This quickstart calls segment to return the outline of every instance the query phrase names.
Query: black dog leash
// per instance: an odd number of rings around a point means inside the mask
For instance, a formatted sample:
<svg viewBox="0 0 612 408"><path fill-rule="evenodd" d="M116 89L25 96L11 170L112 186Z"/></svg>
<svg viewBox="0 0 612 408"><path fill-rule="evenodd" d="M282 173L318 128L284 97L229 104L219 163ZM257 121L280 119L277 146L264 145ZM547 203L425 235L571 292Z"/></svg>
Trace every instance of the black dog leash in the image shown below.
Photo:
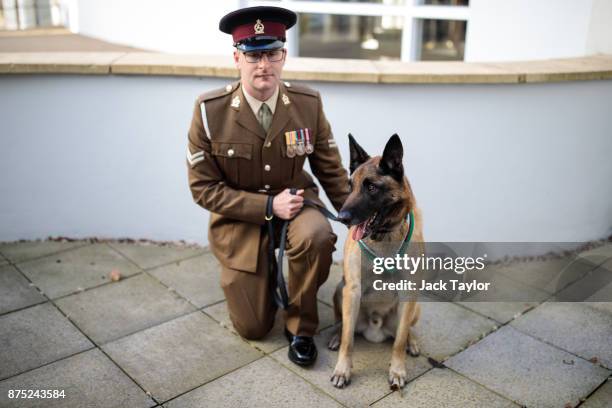
<svg viewBox="0 0 612 408"><path fill-rule="evenodd" d="M278 258L275 257L274 227L273 222L273 196L269 195L267 200L266 211L266 219L268 227L269 242L268 251L268 258L270 281L270 288L274 300L278 307L286 310L289 304L286 286L283 274L283 259L286 243L288 225L290 220L283 221L281 229ZM337 217L327 209L308 199L304 199L304 205L310 206L319 210L323 215L332 220L339 221ZM297 193L297 189L291 187L290 194L294 195ZM276 280L272 279L276 275Z"/></svg>

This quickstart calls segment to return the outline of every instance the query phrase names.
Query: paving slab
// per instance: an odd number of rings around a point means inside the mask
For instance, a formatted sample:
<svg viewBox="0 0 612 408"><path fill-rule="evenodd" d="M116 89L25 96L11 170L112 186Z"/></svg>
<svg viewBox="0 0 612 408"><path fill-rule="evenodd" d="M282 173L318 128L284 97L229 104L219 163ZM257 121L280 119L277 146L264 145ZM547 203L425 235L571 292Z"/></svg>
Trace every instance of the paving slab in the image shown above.
<svg viewBox="0 0 612 408"><path fill-rule="evenodd" d="M470 301L456 302L463 306L504 324L531 308L535 307L546 299L550 297L550 294L544 291L515 281L501 274L496 274L493 280L489 280L491 286L488 291L478 293L470 297ZM523 301L483 301L483 299L499 300L508 299L519 299Z"/></svg>
<svg viewBox="0 0 612 408"><path fill-rule="evenodd" d="M287 346L287 341L284 334L285 320L282 312L277 312L274 326L265 338L260 340L245 340L252 346L266 353L270 353L283 347ZM237 334L230 319L226 302L223 302L203 309L203 311L217 321L224 327ZM324 330L334 324L333 309L327 305L319 301L318 303L319 325L318 331Z"/></svg>
<svg viewBox="0 0 612 408"><path fill-rule="evenodd" d="M351 383L347 388L337 389L331 384L330 379L337 361L338 352L327 349L327 343L331 337L335 333L335 329L331 328L314 337L318 350L318 359L312 367L302 368L289 361L287 356L288 346L276 351L271 356L281 364L316 386L344 405L354 407L366 406L378 400L390 392L388 381L388 372L391 355L392 341L376 344L368 342L361 336L355 337ZM407 356L406 364L408 381L417 377L431 368L425 357L413 357Z"/></svg>
<svg viewBox="0 0 612 408"><path fill-rule="evenodd" d="M153 243L128 243L110 242L109 244L143 269L146 269L179 261L208 251L203 248L199 248L177 245L161 245Z"/></svg>
<svg viewBox="0 0 612 408"><path fill-rule="evenodd" d="M570 269L568 260L553 260L549 261L537 261L525 263L519 263L520 267L516 269L509 269L505 267L495 265L475 274L477 279L485 281L489 274L493 278L489 281L492 282L489 290L476 293L470 300L512 301L539 302L550 296L554 289L550 288L546 283L549 279L554 280L555 277L563 273L564 268ZM584 273L581 269L580 273Z"/></svg>
<svg viewBox="0 0 612 408"><path fill-rule="evenodd" d="M612 315L612 302L584 302L585 305ZM608 289L608 290L612 291L612 284Z"/></svg>
<svg viewBox="0 0 612 408"><path fill-rule="evenodd" d="M485 407L490 408L506 408L519 407L518 405L498 395L476 383L448 369L439 369L435 368L408 384L402 393L394 392L372 405L377 408L391 407L414 408L448 407L475 408Z"/></svg>
<svg viewBox="0 0 612 408"><path fill-rule="evenodd" d="M581 406L581 408L610 408L612 405L612 380L608 379L602 386L589 397L587 399Z"/></svg>
<svg viewBox="0 0 612 408"><path fill-rule="evenodd" d="M7 259L13 263L17 263L25 261L76 248L90 245L90 243L86 241L74 241L70 242L52 241L29 241L25 242L0 243L0 252Z"/></svg>
<svg viewBox="0 0 612 408"><path fill-rule="evenodd" d="M98 349L93 349L36 369L4 381L0 382L0 407L33 407L90 408L99 407L104 408L151 407L157 404L150 398L128 377ZM54 399L30 399L8 400L8 391L14 389L37 390L63 390L66 397Z"/></svg>
<svg viewBox="0 0 612 408"><path fill-rule="evenodd" d="M333 296L335 292L336 288L338 284L341 280L343 276L343 269L342 264L337 264L333 263L331 267L329 276L325 283L319 288L318 295L318 299L323 302L333 307Z"/></svg>
<svg viewBox="0 0 612 408"><path fill-rule="evenodd" d="M590 250L584 251L579 255L582 257L592 259L608 259L612 258L612 243L608 242L601 246L594 248Z"/></svg>
<svg viewBox="0 0 612 408"><path fill-rule="evenodd" d="M462 350L496 328L498 324L492 320L478 315L455 304L448 302L429 302L420 302L421 308L421 316L414 330L422 353L435 359L441 361Z"/></svg>
<svg viewBox="0 0 612 408"><path fill-rule="evenodd" d="M555 294L555 300L565 302L599 301L612 302L612 259L598 266L587 273L582 277L561 291Z"/></svg>
<svg viewBox="0 0 612 408"><path fill-rule="evenodd" d="M538 304L534 302L457 302L466 308L493 319L501 324L505 324L529 310Z"/></svg>
<svg viewBox="0 0 612 408"><path fill-rule="evenodd" d="M561 300L565 299L580 300L586 296L588 296L582 304L586 305L605 312L612 315L612 282L608 283L612 272L612 260L609 260L596 269L590 272L586 276L555 296L554 300Z"/></svg>
<svg viewBox="0 0 612 408"><path fill-rule="evenodd" d="M286 408L321 407L342 407L337 402L270 358L266 357L260 359L167 403L168 408L179 408L222 407L232 408L237 407Z"/></svg>
<svg viewBox="0 0 612 408"><path fill-rule="evenodd" d="M596 358L598 362L608 368L612 368L612 315L589 307L580 303L558 302L547 302L510 323L516 329L583 358L589 360Z"/></svg>
<svg viewBox="0 0 612 408"><path fill-rule="evenodd" d="M224 293L220 286L220 265L212 253L206 253L206 254L149 270L148 273L154 276L158 279L165 285L172 288L199 308L218 302L224 299Z"/></svg>
<svg viewBox="0 0 612 408"><path fill-rule="evenodd" d="M159 401L164 401L186 392L263 356L239 338L225 329L201 312L198 311L107 344L102 347L111 357L120 366Z"/></svg>
<svg viewBox="0 0 612 408"><path fill-rule="evenodd" d="M99 243L66 251L35 260L19 264L19 269L39 288L48 296L53 299L99 285L110 281L109 273L113 270L118 270L124 278L139 272L138 268L105 243Z"/></svg>
<svg viewBox="0 0 612 408"><path fill-rule="evenodd" d="M518 262L507 265L495 266L498 272L520 283L524 284L551 294L555 293L560 290L568 284L578 279L590 270L594 268L604 260L597 257L580 257L572 256L574 257L548 259L525 262Z"/></svg>
<svg viewBox="0 0 612 408"><path fill-rule="evenodd" d="M23 275L12 266L0 266L0 315L8 312L29 306L46 301L46 298L37 291L23 276Z"/></svg>
<svg viewBox="0 0 612 408"><path fill-rule="evenodd" d="M90 341L67 319L50 303L47 303L4 315L0 319L0 380L57 360L87 349L93 347Z"/></svg>
<svg viewBox="0 0 612 408"><path fill-rule="evenodd" d="M56 304L77 326L98 344L104 343L149 327L188 313L195 310L187 301L165 287L146 274L142 274L57 300Z"/></svg>
<svg viewBox="0 0 612 408"><path fill-rule="evenodd" d="M474 381L499 394L522 405L533 407L554 407L575 406L607 378L610 371L524 334L510 326L505 326L462 352L450 358L445 364L449 367Z"/></svg>

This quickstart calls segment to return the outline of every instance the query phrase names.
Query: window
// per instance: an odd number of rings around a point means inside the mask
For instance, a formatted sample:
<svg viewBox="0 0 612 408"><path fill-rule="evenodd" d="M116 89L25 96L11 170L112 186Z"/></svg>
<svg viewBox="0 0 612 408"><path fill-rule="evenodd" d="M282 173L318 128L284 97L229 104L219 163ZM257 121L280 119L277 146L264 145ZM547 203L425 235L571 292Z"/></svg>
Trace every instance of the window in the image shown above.
<svg viewBox="0 0 612 408"><path fill-rule="evenodd" d="M457 6L465 6L469 5L469 0L423 0L421 4L428 5L438 5Z"/></svg>
<svg viewBox="0 0 612 408"><path fill-rule="evenodd" d="M61 4L60 0L0 0L0 29L9 30L27 29L37 27L46 27L65 26L67 21L67 9Z"/></svg>
<svg viewBox="0 0 612 408"><path fill-rule="evenodd" d="M438 60L463 60L464 55L466 28L466 21L446 20L423 19L419 21L417 30L420 31L420 42L421 46L420 51L419 60L435 61Z"/></svg>
<svg viewBox="0 0 612 408"><path fill-rule="evenodd" d="M331 0L294 0L297 1L309 1L313 2L313 1L333 3L335 2L338 3L338 2L345 3L368 3L389 4L393 3L391 4L403 5L405 2L405 0L390 0L392 1L386 0L339 0L335 1ZM433 0L428 0L431 1Z"/></svg>
<svg viewBox="0 0 612 408"><path fill-rule="evenodd" d="M320 0L279 0L277 1L248 1L249 5L261 5L272 4L286 7L296 12L299 16L297 29L289 31L289 51L291 55L310 57L368 59L374 60L399 59L404 61L419 60L463 60L464 56L469 15L469 0L346 0L342 1Z"/></svg>
<svg viewBox="0 0 612 408"><path fill-rule="evenodd" d="M373 16L340 15L326 14L301 13L299 17L299 55L307 57L346 58L369 59L373 60L384 59L392 59L399 60L401 56L401 43L403 18L386 16L379 17Z"/></svg>

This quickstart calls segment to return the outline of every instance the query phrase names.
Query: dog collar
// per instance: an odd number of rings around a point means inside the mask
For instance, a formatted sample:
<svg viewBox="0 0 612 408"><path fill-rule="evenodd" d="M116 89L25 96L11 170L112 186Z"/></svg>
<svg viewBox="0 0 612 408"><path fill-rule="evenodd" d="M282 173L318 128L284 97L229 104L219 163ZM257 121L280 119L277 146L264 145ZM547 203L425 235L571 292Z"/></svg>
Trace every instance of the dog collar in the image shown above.
<svg viewBox="0 0 612 408"><path fill-rule="evenodd" d="M410 211L408 215L407 220L409 223L409 228L407 233L399 249L398 248L397 254L403 254L405 251L411 239L413 233L414 227L414 218L413 211ZM368 258L372 262L377 258L379 258L373 250L361 239L358 243L362 251ZM388 272L392 272L396 269L389 269Z"/></svg>

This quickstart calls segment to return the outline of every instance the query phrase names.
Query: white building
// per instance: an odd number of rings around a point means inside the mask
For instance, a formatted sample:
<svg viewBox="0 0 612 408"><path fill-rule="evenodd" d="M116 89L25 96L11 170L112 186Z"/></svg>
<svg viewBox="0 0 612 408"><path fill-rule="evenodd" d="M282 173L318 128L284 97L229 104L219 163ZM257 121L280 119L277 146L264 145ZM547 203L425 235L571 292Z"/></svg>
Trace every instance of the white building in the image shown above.
<svg viewBox="0 0 612 408"><path fill-rule="evenodd" d="M217 30L219 17L243 5L280 4L300 12L301 26L291 30L290 50L294 55L338 51L334 56L367 58L452 59L464 54L466 61L528 60L583 56L598 53L611 53L612 0L469 0L469 6L415 5L406 0L391 3L290 1L270 2L179 0L170 3L156 0L66 0L60 3L43 1L75 31L115 43L160 51L228 56L185 58L161 54L115 53L19 53L3 55L1 81L0 194L10 199L0 200L0 241L55 236L86 237L131 237L164 240L182 239L206 244L207 212L193 204L186 181L184 151L195 96L206 90L222 87L235 75L229 58L231 38ZM612 56L600 56L552 62L468 64L373 62L290 58L285 69L286 79L303 81L321 91L328 116L346 165L347 133L352 132L368 152L378 152L390 134L398 133L406 145L405 166L424 213L426 238L433 241L579 242L608 237L612 232L612 161L612 123L609 112L612 99ZM3 0L4 27L42 26L44 12L13 8L15 18ZM340 248L347 229L335 225ZM464 46L459 35L466 26ZM428 21L451 19L453 24Z"/></svg>
<svg viewBox="0 0 612 408"><path fill-rule="evenodd" d="M320 1L262 1L232 0L220 2L197 0L176 0L171 2L159 0L1 0L5 28L26 28L38 25L68 25L72 31L112 42L160 52L213 55L230 53L229 38L217 30L220 16L240 7L267 4L284 6L300 13L299 25L290 31L289 50L294 56L418 60L508 61L574 57L612 52L612 2L608 0L439 0Z"/></svg>
<svg viewBox="0 0 612 408"><path fill-rule="evenodd" d="M300 13L299 25L290 32L289 50L294 56L416 60L508 61L574 57L612 52L612 2L608 0L445 0L313 1L270 0L266 1L231 0L220 2L197 0L176 0L171 2L158 0L2 0L3 26L10 29L54 25L67 25L74 32L116 43L160 52L213 55L230 53L229 38L218 31L218 20L227 12L245 6L270 4L283 6Z"/></svg>

